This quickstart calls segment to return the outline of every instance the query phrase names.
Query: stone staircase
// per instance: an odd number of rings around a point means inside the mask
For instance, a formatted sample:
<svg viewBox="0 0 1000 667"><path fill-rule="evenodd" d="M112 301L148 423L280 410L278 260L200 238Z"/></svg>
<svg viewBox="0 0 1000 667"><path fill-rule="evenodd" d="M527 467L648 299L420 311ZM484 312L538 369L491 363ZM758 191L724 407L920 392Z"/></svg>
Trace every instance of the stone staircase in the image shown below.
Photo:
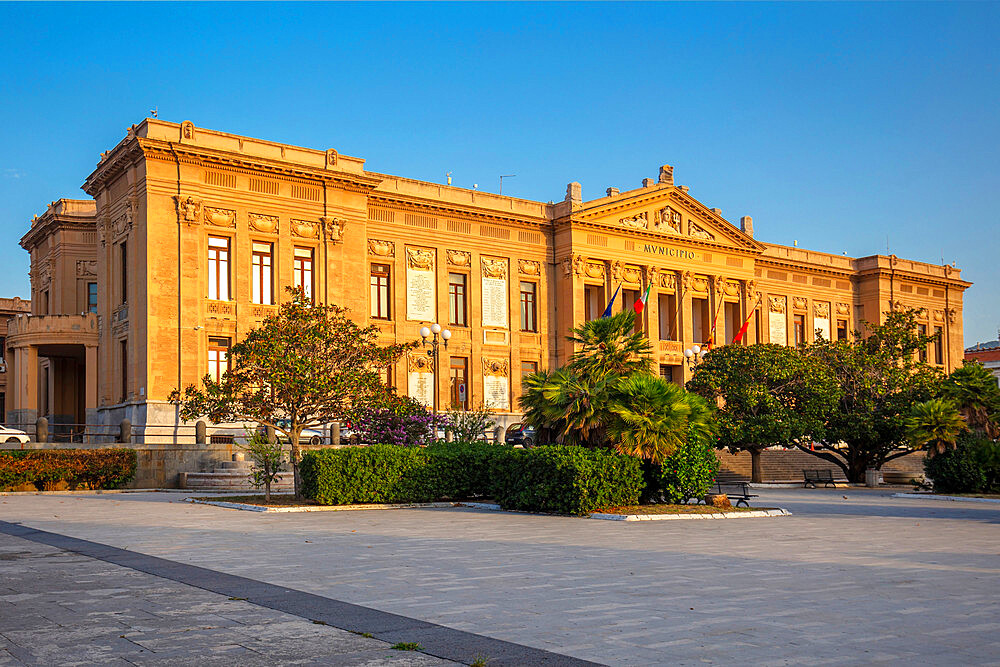
<svg viewBox="0 0 1000 667"><path fill-rule="evenodd" d="M235 453L232 461L222 461L210 472L181 472L179 482L180 488L201 492L237 492L241 491L256 492L261 490L252 485L250 476L251 466L250 462L246 461L242 453ZM288 492L294 490L292 473L288 471L280 474L271 487L271 492Z"/></svg>
<svg viewBox="0 0 1000 667"><path fill-rule="evenodd" d="M798 450L764 450L760 456L764 482L802 482L802 469L830 470L835 480L846 481L845 475L839 467L832 463ZM735 454L716 451L720 464L718 479L723 482L732 481L749 481L751 477L751 457L748 451ZM924 452L915 452L889 462L882 468L883 476L887 473L900 473L905 477L923 477Z"/></svg>

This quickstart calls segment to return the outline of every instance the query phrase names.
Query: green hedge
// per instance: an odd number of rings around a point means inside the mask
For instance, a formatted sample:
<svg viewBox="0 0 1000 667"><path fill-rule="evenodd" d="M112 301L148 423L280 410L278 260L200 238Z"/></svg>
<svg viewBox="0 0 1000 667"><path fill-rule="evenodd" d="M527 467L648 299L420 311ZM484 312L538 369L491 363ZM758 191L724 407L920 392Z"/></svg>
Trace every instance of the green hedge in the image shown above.
<svg viewBox="0 0 1000 667"><path fill-rule="evenodd" d="M0 450L0 490L6 490L25 484L32 484L41 489L47 484L65 482L71 488L111 489L123 487L134 478L137 465L137 456L135 450L121 448L87 450L74 449L62 450Z"/></svg>
<svg viewBox="0 0 1000 667"><path fill-rule="evenodd" d="M553 446L522 450L487 444L439 444L425 449L380 445L363 448L328 449L306 454L300 467L304 495L323 504L380 503L416 502L445 499L456 500L490 495L505 509L582 514L604 506L637 504L642 486L642 476L637 459L601 450Z"/></svg>
<svg viewBox="0 0 1000 667"><path fill-rule="evenodd" d="M1000 493L1000 444L986 438L967 434L960 438L957 448L925 459L924 467L927 475L933 482L934 491L940 493Z"/></svg>
<svg viewBox="0 0 1000 667"><path fill-rule="evenodd" d="M713 445L690 437L686 444L679 448L659 466L659 485L658 490L663 500L671 504L686 503L692 499L699 499L710 491L715 482L720 464Z"/></svg>

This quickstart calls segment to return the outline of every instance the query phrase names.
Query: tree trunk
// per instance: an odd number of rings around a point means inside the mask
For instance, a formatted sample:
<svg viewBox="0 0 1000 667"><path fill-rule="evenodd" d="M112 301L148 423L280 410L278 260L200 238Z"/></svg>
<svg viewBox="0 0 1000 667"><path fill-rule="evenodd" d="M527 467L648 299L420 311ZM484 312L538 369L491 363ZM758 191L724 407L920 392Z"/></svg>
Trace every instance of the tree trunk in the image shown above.
<svg viewBox="0 0 1000 667"><path fill-rule="evenodd" d="M264 483L265 491L265 503L270 504L271 473L271 469L269 464L265 463L265 485Z"/></svg>
<svg viewBox="0 0 1000 667"><path fill-rule="evenodd" d="M848 481L854 483L865 483L865 471L870 467L873 462L868 457L858 457L849 460L849 467L847 471L848 477Z"/></svg>
<svg viewBox="0 0 1000 667"><path fill-rule="evenodd" d="M751 456L752 469L751 476L751 483L759 483L763 482L762 476L761 455L761 450L757 448L749 449Z"/></svg>
<svg viewBox="0 0 1000 667"><path fill-rule="evenodd" d="M300 433L295 431L293 440L291 444L291 461L293 474L294 496L297 499L301 499L301 482L300 478L299 465L301 458L301 453L298 442Z"/></svg>

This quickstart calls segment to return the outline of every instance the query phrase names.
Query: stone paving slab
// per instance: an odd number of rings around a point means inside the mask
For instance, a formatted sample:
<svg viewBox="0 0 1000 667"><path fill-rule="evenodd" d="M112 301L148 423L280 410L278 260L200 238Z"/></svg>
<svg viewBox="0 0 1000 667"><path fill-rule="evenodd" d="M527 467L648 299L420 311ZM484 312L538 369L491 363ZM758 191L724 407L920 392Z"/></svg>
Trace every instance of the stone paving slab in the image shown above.
<svg viewBox="0 0 1000 667"><path fill-rule="evenodd" d="M642 665L720 663L743 664L1000 664L1000 506L985 504L890 498L890 492L852 488L762 490L758 505L786 507L794 514L779 521L669 521L632 523L454 509L288 514L248 513L190 504L162 493L72 497L0 497L1 519L276 585L453 628L607 664Z"/></svg>

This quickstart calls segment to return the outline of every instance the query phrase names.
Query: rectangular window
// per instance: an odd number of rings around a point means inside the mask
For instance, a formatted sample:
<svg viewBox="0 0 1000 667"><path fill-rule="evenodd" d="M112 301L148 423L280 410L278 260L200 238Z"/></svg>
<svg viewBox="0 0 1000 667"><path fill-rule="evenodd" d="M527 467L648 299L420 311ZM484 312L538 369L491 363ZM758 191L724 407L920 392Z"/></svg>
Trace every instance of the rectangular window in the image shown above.
<svg viewBox="0 0 1000 667"><path fill-rule="evenodd" d="M251 298L253 304L273 305L273 244L254 241L252 245L252 291Z"/></svg>
<svg viewBox="0 0 1000 667"><path fill-rule="evenodd" d="M391 301L390 280L390 266L386 264L372 264L370 270L370 317L385 320L391 319L390 305Z"/></svg>
<svg viewBox="0 0 1000 667"><path fill-rule="evenodd" d="M462 410L466 410L470 398L467 380L467 371L468 363L466 358L462 357L450 357L450 404L452 409Z"/></svg>
<svg viewBox="0 0 1000 667"><path fill-rule="evenodd" d="M921 363L926 363L928 360L927 344L921 347L918 353L918 357ZM919 336L927 336L927 324L917 324L917 332Z"/></svg>
<svg viewBox="0 0 1000 667"><path fill-rule="evenodd" d="M537 284L533 282L529 282L521 281L520 286L521 326L521 331L533 332L537 332L537 303L536 296Z"/></svg>
<svg viewBox="0 0 1000 667"><path fill-rule="evenodd" d="M936 337L933 344L934 352L934 363L940 365L944 364L943 353L943 330L941 326L934 326L934 332Z"/></svg>
<svg viewBox="0 0 1000 667"><path fill-rule="evenodd" d="M46 315L50 314L49 311L50 306L49 299L49 290L44 290L41 294L41 314Z"/></svg>
<svg viewBox="0 0 1000 667"><path fill-rule="evenodd" d="M603 288L599 286L588 285L584 287L585 309L585 317L587 321L598 319L603 313L605 306L603 302Z"/></svg>
<svg viewBox="0 0 1000 667"><path fill-rule="evenodd" d="M676 303L675 296L671 294L658 294L658 301L659 340L677 340L676 319Z"/></svg>
<svg viewBox="0 0 1000 667"><path fill-rule="evenodd" d="M120 393L121 391L121 402L126 402L128 395L128 355L127 340L121 340L120 343L121 380Z"/></svg>
<svg viewBox="0 0 1000 667"><path fill-rule="evenodd" d="M717 338L718 345L732 343L735 335L736 335L743 323L740 314L740 307L738 302L724 302L724 331L720 332ZM746 344L745 336L739 343Z"/></svg>
<svg viewBox="0 0 1000 667"><path fill-rule="evenodd" d="M229 338L221 337L209 337L208 342L208 373L215 382L219 382L224 374L228 369L228 357L231 341Z"/></svg>
<svg viewBox="0 0 1000 667"><path fill-rule="evenodd" d="M847 340L848 336L848 321L845 319L837 319L837 341Z"/></svg>
<svg viewBox="0 0 1000 667"><path fill-rule="evenodd" d="M387 366L378 369L380 379L383 384L387 387L393 387L392 366Z"/></svg>
<svg viewBox="0 0 1000 667"><path fill-rule="evenodd" d="M314 252L312 248L299 247L295 247L293 259L293 278L295 287L301 289L304 293L307 299L313 300L313 289L314 285L313 270L313 262Z"/></svg>
<svg viewBox="0 0 1000 667"><path fill-rule="evenodd" d="M521 375L522 379L526 376L538 372L538 362L532 361L521 361Z"/></svg>
<svg viewBox="0 0 1000 667"><path fill-rule="evenodd" d="M230 253L230 239L226 237L218 237L208 236L208 298L212 300L226 301L230 300L230 277L229 273Z"/></svg>
<svg viewBox="0 0 1000 667"><path fill-rule="evenodd" d="M127 244L123 241L120 245L120 263L121 285L121 304L127 304L128 273L128 265Z"/></svg>
<svg viewBox="0 0 1000 667"><path fill-rule="evenodd" d="M710 334L710 328L711 324L709 310L709 303L707 299L693 298L691 307L692 311L692 330L694 341L692 342L701 343L706 342Z"/></svg>
<svg viewBox="0 0 1000 667"><path fill-rule="evenodd" d="M794 341L796 346L802 345L806 342L805 335L805 314L795 314L793 317Z"/></svg>
<svg viewBox="0 0 1000 667"><path fill-rule="evenodd" d="M457 273L449 273L449 323L453 325L462 326L467 326L467 304L466 300L467 290L466 291L467 277L465 274Z"/></svg>
<svg viewBox="0 0 1000 667"><path fill-rule="evenodd" d="M97 303L98 287L96 282L87 283L87 312L93 313L97 313Z"/></svg>

